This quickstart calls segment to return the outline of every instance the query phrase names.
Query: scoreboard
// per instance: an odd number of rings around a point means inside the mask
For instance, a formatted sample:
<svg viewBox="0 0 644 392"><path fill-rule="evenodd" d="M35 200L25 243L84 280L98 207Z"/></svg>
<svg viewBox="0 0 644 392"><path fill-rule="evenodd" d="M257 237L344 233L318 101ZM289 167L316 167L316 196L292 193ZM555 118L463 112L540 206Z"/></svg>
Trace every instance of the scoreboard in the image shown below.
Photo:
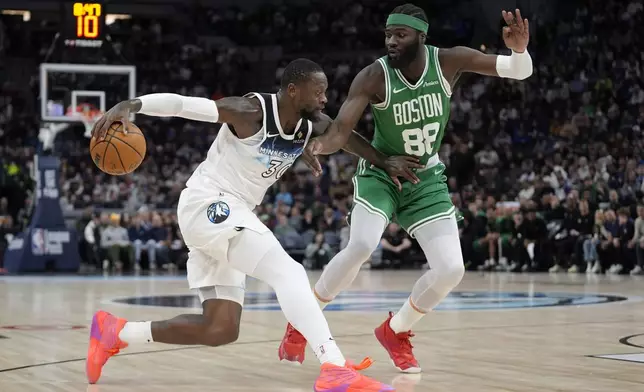
<svg viewBox="0 0 644 392"><path fill-rule="evenodd" d="M63 19L63 29L62 33L65 46L71 47L101 48L105 37L105 24L106 12L103 4L99 2L66 2L62 4Z"/></svg>

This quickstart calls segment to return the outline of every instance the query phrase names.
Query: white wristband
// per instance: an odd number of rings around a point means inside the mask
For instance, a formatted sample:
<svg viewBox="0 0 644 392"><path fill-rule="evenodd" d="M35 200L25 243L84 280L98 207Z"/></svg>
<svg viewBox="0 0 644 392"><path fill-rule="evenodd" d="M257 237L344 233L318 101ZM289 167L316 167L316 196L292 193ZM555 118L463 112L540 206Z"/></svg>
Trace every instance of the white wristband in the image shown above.
<svg viewBox="0 0 644 392"><path fill-rule="evenodd" d="M163 117L175 116L193 120L216 123L218 121L219 115L218 109L214 101L206 98L194 97L188 97L176 94L166 93L156 93L141 96L137 98L141 101L141 108L138 113L154 116Z"/></svg>
<svg viewBox="0 0 644 392"><path fill-rule="evenodd" d="M533 70L533 66L531 57L527 50L522 53L518 53L513 51L511 56L501 55L497 55L496 66L497 73L501 77L522 80L532 75Z"/></svg>

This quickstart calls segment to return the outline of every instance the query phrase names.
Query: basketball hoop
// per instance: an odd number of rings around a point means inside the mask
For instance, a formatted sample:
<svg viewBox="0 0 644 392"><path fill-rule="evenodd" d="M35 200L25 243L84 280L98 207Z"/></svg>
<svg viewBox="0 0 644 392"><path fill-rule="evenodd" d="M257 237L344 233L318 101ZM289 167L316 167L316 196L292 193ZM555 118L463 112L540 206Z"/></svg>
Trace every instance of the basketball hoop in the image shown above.
<svg viewBox="0 0 644 392"><path fill-rule="evenodd" d="M84 136L90 139L92 130L94 125L102 115L104 113L99 110L93 105L87 103L83 103L78 105L74 108L70 107L66 114L67 116L83 123L85 127L85 132Z"/></svg>

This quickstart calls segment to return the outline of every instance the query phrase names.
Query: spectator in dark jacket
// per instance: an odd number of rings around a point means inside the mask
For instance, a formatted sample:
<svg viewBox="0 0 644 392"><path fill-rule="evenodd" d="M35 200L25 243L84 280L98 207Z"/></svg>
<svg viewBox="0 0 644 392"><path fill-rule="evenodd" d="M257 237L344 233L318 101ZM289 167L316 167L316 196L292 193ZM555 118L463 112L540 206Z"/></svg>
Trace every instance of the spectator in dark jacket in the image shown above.
<svg viewBox="0 0 644 392"><path fill-rule="evenodd" d="M591 262L595 260L586 260L585 245L586 241L591 240L593 235L593 231L594 219L589 208L589 203L585 200L581 200L578 204L579 212L576 217L576 220L574 225L575 229L578 233L577 242L576 240L573 262L575 263L569 268L568 272L574 273L579 272L584 262Z"/></svg>
<svg viewBox="0 0 644 392"><path fill-rule="evenodd" d="M573 265L576 258L577 251L576 247L579 234L577 223L579 212L577 208L577 203L573 198L569 197L566 201L565 205L562 209L561 229L555 234L554 238L555 264L550 268L550 272L558 272Z"/></svg>
<svg viewBox="0 0 644 392"><path fill-rule="evenodd" d="M600 238L601 244L598 250L599 256L603 270L608 271L611 267L618 256L619 242L619 236L618 238L619 229L615 212L611 209L605 211L604 215L603 230L600 231Z"/></svg>
<svg viewBox="0 0 644 392"><path fill-rule="evenodd" d="M406 232L403 231L397 223L393 222L388 225L388 226L380 242L382 249L382 262L383 266L390 266L398 270L408 257L412 242L408 237Z"/></svg>
<svg viewBox="0 0 644 392"><path fill-rule="evenodd" d="M634 224L634 232L633 237L629 243L629 247L634 248L636 255L636 266L630 271L631 275L640 275L644 273L644 205L638 205L637 208L637 217Z"/></svg>
<svg viewBox="0 0 644 392"><path fill-rule="evenodd" d="M470 269L481 264L481 261L484 256L475 250L474 244L477 237L477 230L476 226L473 222L473 214L468 209L462 212L463 219L460 225L459 230L461 246L466 269Z"/></svg>
<svg viewBox="0 0 644 392"><path fill-rule="evenodd" d="M152 226L149 231L149 239L147 243L147 248L151 270L157 269L157 261L160 261L160 265L165 267L168 262L169 240L170 239L169 230L165 226L160 214L153 214L152 221Z"/></svg>
<svg viewBox="0 0 644 392"><path fill-rule="evenodd" d="M151 227L144 221L142 216L135 216L132 220L132 225L128 231L129 237L134 246L135 252L135 258L134 269L138 271L141 269L141 257L144 249L150 257L149 250L150 248L154 248L155 244L152 235ZM149 269L155 269L157 265L150 262Z"/></svg>
<svg viewBox="0 0 644 392"><path fill-rule="evenodd" d="M630 271L632 265L634 260L634 255L631 248L628 247L628 243L632 239L634 231L634 227L628 208L619 208L618 213L617 232L613 240L613 246L617 257L607 272L609 274L619 274L623 271Z"/></svg>
<svg viewBox="0 0 644 392"><path fill-rule="evenodd" d="M517 229L516 257L522 271L529 271L544 268L542 264L547 250L547 241L548 232L546 224L544 220L537 216L535 205L531 205L525 209L523 221Z"/></svg>

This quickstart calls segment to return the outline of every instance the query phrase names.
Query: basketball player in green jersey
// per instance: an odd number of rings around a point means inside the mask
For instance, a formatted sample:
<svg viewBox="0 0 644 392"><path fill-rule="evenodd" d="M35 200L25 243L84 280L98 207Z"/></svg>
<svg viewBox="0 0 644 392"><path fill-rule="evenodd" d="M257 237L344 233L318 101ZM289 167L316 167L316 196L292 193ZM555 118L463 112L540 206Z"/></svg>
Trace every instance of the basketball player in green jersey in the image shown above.
<svg viewBox="0 0 644 392"><path fill-rule="evenodd" d="M388 18L385 33L388 54L362 70L353 81L346 99L333 123L324 135L312 139L307 148L307 162L319 171L315 155L332 153L343 147L348 150L356 143L351 134L367 105L371 105L375 126L375 134L372 145L386 156L401 155L416 157L424 167L416 170L414 182L402 182L400 189L387 173L360 160L354 182L354 206L352 210L350 238L347 247L337 254L326 267L315 287L315 294L323 307L351 284L363 264L377 247L388 223L394 218L411 236L416 237L431 267L416 283L409 298L395 316L391 312L388 319L375 330L376 337L388 352L396 368L406 373L419 373L421 368L413 354L410 339L412 326L437 305L463 278L464 268L454 207L451 202L443 172L445 167L439 160L438 153L448 119L452 90L461 73L467 72L522 80L532 75L532 61L527 49L529 38L528 21L521 18L520 11L501 13L507 24L503 29L504 44L513 51L510 56L488 55L466 47L442 49L425 44L428 20L423 10L410 4L395 8ZM305 341L290 325L278 352L281 360L301 362L304 358Z"/></svg>

